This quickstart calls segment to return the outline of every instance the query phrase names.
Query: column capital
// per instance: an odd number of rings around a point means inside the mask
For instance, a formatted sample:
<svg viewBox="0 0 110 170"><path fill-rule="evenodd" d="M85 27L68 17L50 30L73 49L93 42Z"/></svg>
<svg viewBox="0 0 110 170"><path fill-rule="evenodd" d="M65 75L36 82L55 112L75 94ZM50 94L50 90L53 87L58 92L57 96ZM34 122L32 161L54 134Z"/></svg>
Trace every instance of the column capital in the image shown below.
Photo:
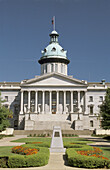
<svg viewBox="0 0 110 170"><path fill-rule="evenodd" d="M20 92L24 92L25 91L21 89Z"/></svg>

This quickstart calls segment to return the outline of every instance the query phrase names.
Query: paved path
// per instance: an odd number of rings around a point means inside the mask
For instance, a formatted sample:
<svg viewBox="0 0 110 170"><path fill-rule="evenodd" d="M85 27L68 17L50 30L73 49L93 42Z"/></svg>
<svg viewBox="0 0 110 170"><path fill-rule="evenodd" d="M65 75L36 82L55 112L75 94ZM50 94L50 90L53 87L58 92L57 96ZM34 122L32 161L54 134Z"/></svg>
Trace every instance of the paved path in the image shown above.
<svg viewBox="0 0 110 170"><path fill-rule="evenodd" d="M4 138L0 140L0 146L16 146L21 145L26 143L19 143L11 142L9 141L16 140L22 138L26 138L28 136L26 135L17 135L13 137L4 137Z"/></svg>
<svg viewBox="0 0 110 170"><path fill-rule="evenodd" d="M86 170L84 169L86 168L79 168L66 166L66 163L65 154L61 153L50 153L50 156L48 165L42 167L26 168L0 168L0 170ZM23 135L17 135L19 136L4 138L1 140L0 141L0 146L14 146L24 144L22 143L18 143L10 142L10 140L15 140L17 139L27 137ZM97 142L93 144L96 145L96 144L99 145L103 144L105 146L110 146L110 142L106 142L105 140L100 141L100 138L96 138L92 137L92 138L89 136L90 137L86 136L84 137L86 138L90 138L90 140L97 141ZM92 169L93 170L99 170L97 169ZM91 170L89 169L85 169L87 170Z"/></svg>

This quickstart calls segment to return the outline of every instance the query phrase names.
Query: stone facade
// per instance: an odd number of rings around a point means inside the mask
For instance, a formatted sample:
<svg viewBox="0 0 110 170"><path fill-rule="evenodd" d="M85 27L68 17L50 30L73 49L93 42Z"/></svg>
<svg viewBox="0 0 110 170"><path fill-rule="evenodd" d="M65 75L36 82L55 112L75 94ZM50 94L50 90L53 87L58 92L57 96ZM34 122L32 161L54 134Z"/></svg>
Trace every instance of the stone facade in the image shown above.
<svg viewBox="0 0 110 170"><path fill-rule="evenodd" d="M67 70L67 66L70 62L66 55L66 51L59 45L58 40L58 34L55 30L50 35L50 43L42 52L42 56L38 62L41 64L41 76L35 76L35 78L21 81L20 83L16 83L2 82L0 84L0 89L2 98L5 99L4 105L9 108L13 111L13 119L11 119L11 126L16 129L33 130L44 130L42 129L52 130L54 126L60 126L62 130L68 130L72 129L77 130L92 130L100 128L100 106L104 100L106 89L110 87L110 83L105 83L104 79L98 83L90 83L86 81L76 79L68 75Z"/></svg>

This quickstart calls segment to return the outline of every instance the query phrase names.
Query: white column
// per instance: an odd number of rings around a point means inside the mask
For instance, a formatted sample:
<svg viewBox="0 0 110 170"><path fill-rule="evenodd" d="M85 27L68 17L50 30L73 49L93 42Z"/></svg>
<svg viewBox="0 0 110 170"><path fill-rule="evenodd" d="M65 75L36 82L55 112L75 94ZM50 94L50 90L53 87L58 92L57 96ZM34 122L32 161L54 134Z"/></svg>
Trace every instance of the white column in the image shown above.
<svg viewBox="0 0 110 170"><path fill-rule="evenodd" d="M20 109L20 114L23 114L23 91L21 91L21 109L20 107L21 111Z"/></svg>
<svg viewBox="0 0 110 170"><path fill-rule="evenodd" d="M84 109L86 115L87 112L87 91L85 91L84 102Z"/></svg>
<svg viewBox="0 0 110 170"><path fill-rule="evenodd" d="M78 91L78 107L80 113L80 91Z"/></svg>
<svg viewBox="0 0 110 170"><path fill-rule="evenodd" d="M30 111L30 93L32 92L28 91L28 114Z"/></svg>
<svg viewBox="0 0 110 170"><path fill-rule="evenodd" d="M59 112L59 91L57 91L57 115Z"/></svg>
<svg viewBox="0 0 110 170"><path fill-rule="evenodd" d="M38 91L35 91L35 113L39 112L38 111Z"/></svg>
<svg viewBox="0 0 110 170"><path fill-rule="evenodd" d="M45 107L45 91L43 91L42 94L42 113L44 113Z"/></svg>
<svg viewBox="0 0 110 170"><path fill-rule="evenodd" d="M71 91L71 113L73 113L73 91Z"/></svg>
<svg viewBox="0 0 110 170"><path fill-rule="evenodd" d="M49 97L50 103L49 101L50 107L50 115L52 112L52 91L50 91L49 96Z"/></svg>
<svg viewBox="0 0 110 170"><path fill-rule="evenodd" d="M66 91L64 91L64 112L62 113L66 114Z"/></svg>

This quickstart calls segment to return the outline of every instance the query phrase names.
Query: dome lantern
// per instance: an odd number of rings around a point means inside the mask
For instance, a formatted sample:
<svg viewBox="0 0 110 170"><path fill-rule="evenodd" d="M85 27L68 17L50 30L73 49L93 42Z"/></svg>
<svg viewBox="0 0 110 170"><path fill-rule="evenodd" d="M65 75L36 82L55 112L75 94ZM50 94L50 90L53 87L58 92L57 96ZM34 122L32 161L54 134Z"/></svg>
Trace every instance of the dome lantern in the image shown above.
<svg viewBox="0 0 110 170"><path fill-rule="evenodd" d="M61 73L67 75L67 66L69 63L70 62L67 57L67 51L66 51L60 46L58 42L58 38L59 34L54 30L50 33L50 42L48 46L44 48L45 49L41 51L42 55L42 56L38 62L39 62L40 65L41 63L41 75L44 74L48 73L55 72Z"/></svg>

